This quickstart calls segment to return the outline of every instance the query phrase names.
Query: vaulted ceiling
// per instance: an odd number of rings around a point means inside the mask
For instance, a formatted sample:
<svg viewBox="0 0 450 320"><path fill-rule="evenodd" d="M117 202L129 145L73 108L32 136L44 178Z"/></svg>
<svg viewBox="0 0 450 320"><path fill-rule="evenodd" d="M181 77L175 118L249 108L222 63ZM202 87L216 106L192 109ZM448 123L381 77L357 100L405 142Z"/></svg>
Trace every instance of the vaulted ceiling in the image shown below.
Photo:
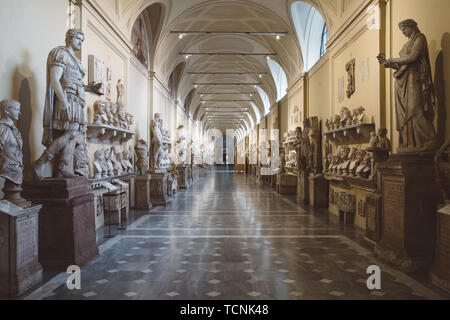
<svg viewBox="0 0 450 320"><path fill-rule="evenodd" d="M147 20L147 28L151 28L149 41L150 69L165 81L174 96L194 119L202 122L203 128L216 128L223 131L228 128L240 128L246 131L265 114L264 103L255 86L259 87L265 91L271 104L277 101L277 88L266 61L267 57L277 62L285 72L289 85L303 73L303 63L302 52L291 12L291 6L296 0L174 0L120 0L121 15L126 19L128 29L131 33L132 26L140 14L144 14ZM332 34L345 6L351 5L356 0L306 0L305 2L317 9L325 19L330 34Z"/></svg>

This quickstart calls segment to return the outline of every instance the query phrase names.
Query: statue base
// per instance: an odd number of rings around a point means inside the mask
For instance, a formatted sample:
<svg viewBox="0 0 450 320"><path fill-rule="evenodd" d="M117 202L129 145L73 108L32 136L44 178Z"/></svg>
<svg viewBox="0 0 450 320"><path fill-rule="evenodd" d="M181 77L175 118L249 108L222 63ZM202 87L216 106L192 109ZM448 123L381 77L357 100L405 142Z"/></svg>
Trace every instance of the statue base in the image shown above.
<svg viewBox="0 0 450 320"><path fill-rule="evenodd" d="M14 204L23 209L26 209L31 207L31 202L26 200L22 198L21 193L23 190L21 186L14 183L6 179L5 181L5 185L3 189L4 195L5 193L4 199Z"/></svg>
<svg viewBox="0 0 450 320"><path fill-rule="evenodd" d="M433 261L433 255L435 248L436 222L436 209L439 193L435 176L434 153L423 153L419 154L400 154L394 155L386 162L378 164L378 171L382 197L382 208L380 240L377 245L375 251L378 256L407 272L411 272L423 270L429 270Z"/></svg>
<svg viewBox="0 0 450 320"><path fill-rule="evenodd" d="M437 232L436 251L436 255L434 265L431 272L431 277L433 284L450 293L450 243L449 239L450 229L450 206L448 206L438 211L437 216Z"/></svg>
<svg viewBox="0 0 450 320"><path fill-rule="evenodd" d="M178 169L178 178L179 188L182 189L188 189L190 186L189 171L187 166L178 166L177 171Z"/></svg>
<svg viewBox="0 0 450 320"><path fill-rule="evenodd" d="M277 184L278 192L282 195L295 195L297 191L297 176L293 175L285 174L278 174L277 177Z"/></svg>
<svg viewBox="0 0 450 320"><path fill-rule="evenodd" d="M25 184L23 195L34 203L39 203L43 205L39 218L39 260L45 270L58 271L66 271L68 266L73 265L82 266L98 255L98 250L96 243L94 196L90 189L90 184L84 176L70 179L46 179Z"/></svg>
<svg viewBox="0 0 450 320"><path fill-rule="evenodd" d="M150 186L151 176L152 175L149 174L145 175L140 175L135 178L135 203L136 209L141 210L149 210L153 207L152 206L150 191Z"/></svg>
<svg viewBox="0 0 450 320"><path fill-rule="evenodd" d="M166 171L162 172L157 170L158 171L150 171L151 176L150 183L150 192L151 202L153 206L165 206L169 203L168 188L168 174Z"/></svg>
<svg viewBox="0 0 450 320"><path fill-rule="evenodd" d="M329 204L328 205L329 193L329 182L325 179L323 175L309 176L309 198L310 196L309 202L310 206L314 208L328 208Z"/></svg>
<svg viewBox="0 0 450 320"><path fill-rule="evenodd" d="M23 209L3 199L0 203L0 233L2 237L0 241L0 299L12 299L22 294L35 285L41 282L43 277L42 268L38 260L38 228L39 212L43 206L35 206Z"/></svg>
<svg viewBox="0 0 450 320"><path fill-rule="evenodd" d="M199 167L199 177L208 177L209 175L209 169L205 167Z"/></svg>
<svg viewBox="0 0 450 320"><path fill-rule="evenodd" d="M309 172L307 171L301 171L300 169L298 179L298 186L297 199L298 203L306 205L310 204L309 203L309 193L310 189L309 184Z"/></svg>

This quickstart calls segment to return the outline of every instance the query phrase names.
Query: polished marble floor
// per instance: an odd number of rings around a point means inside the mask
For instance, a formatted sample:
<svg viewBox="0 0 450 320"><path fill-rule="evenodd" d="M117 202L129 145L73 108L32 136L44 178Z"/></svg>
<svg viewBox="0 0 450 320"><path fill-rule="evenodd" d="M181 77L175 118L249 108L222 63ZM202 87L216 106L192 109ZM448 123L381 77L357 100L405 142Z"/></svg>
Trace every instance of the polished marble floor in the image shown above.
<svg viewBox="0 0 450 320"><path fill-rule="evenodd" d="M399 299L444 299L441 292L425 283L420 282L377 261L364 241L361 231L351 226L343 226L325 211L314 211L297 206L294 198L281 196L241 173L215 171L210 177L201 178L189 189L176 194L168 206L156 208L148 212L132 212L136 218L125 231L113 231L117 235L112 239L102 239L99 243L100 255L83 268L81 274L81 290L69 290L66 285L68 274L55 275L45 284L26 295L23 299L76 300L119 299L198 300L222 299L233 300L286 300ZM370 265L379 265L382 271L381 290L371 291L367 288L366 281L369 276L366 271Z"/></svg>

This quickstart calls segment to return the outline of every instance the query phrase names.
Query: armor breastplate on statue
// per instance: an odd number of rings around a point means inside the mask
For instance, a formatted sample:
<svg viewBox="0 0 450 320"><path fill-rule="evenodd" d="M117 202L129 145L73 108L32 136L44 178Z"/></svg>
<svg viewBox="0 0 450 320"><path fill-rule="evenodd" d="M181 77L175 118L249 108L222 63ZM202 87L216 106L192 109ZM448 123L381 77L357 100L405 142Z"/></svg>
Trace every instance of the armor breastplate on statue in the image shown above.
<svg viewBox="0 0 450 320"><path fill-rule="evenodd" d="M10 180L17 184L22 184L23 166L22 162L23 158L22 147L23 143L20 134L17 129L12 127L8 126L9 133L12 137L12 139L5 139L5 143L4 147L0 151L0 166L3 172L0 172L0 175L6 177Z"/></svg>
<svg viewBox="0 0 450 320"><path fill-rule="evenodd" d="M66 95L70 95L84 105L85 103L85 92L83 79L80 74L78 67L68 64L65 70L61 79L61 84Z"/></svg>

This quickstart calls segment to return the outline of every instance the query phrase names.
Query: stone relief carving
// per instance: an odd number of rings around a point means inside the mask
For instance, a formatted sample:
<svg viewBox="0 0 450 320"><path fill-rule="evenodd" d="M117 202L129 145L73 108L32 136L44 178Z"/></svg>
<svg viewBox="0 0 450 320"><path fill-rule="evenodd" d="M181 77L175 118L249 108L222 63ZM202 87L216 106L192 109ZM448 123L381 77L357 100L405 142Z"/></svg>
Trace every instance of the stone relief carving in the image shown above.
<svg viewBox="0 0 450 320"><path fill-rule="evenodd" d="M347 98L349 98L350 99L353 94L354 94L356 90L355 77L355 59L353 59L346 64L346 69L348 78L347 91L346 90Z"/></svg>
<svg viewBox="0 0 450 320"><path fill-rule="evenodd" d="M386 68L390 68L395 70L394 76L396 80L395 89L395 104L397 124L397 129L399 132L399 153L412 153L417 152L432 151L438 148L436 132L433 123L435 115L436 101L431 69L427 39L425 35L420 32L417 22L411 19L400 22L399 27L402 32L409 40L401 49L399 58L386 59L384 54L378 55L377 60Z"/></svg>
<svg viewBox="0 0 450 320"><path fill-rule="evenodd" d="M86 106L85 91L96 92L102 87L102 83L91 83L86 86L83 82L86 72L79 59L75 55L75 51L80 51L84 38L84 34L81 30L71 29L66 33L66 46L53 49L48 56L47 65L47 90L44 111L44 133L42 142L47 148L40 158L34 163L36 179L44 179L44 165L55 158L56 162L52 177L63 178L69 178L88 175L86 133L86 123L84 115Z"/></svg>
<svg viewBox="0 0 450 320"><path fill-rule="evenodd" d="M356 196L344 192L340 192L340 193L335 194L336 199L336 203L340 211L347 213L356 213Z"/></svg>
<svg viewBox="0 0 450 320"><path fill-rule="evenodd" d="M154 116L154 120L152 120L151 128L152 142L151 148L152 152L152 160L151 165L153 170L168 170L170 167L170 156L167 150L169 146L170 140L169 131L162 129L163 121L160 114L157 112Z"/></svg>

